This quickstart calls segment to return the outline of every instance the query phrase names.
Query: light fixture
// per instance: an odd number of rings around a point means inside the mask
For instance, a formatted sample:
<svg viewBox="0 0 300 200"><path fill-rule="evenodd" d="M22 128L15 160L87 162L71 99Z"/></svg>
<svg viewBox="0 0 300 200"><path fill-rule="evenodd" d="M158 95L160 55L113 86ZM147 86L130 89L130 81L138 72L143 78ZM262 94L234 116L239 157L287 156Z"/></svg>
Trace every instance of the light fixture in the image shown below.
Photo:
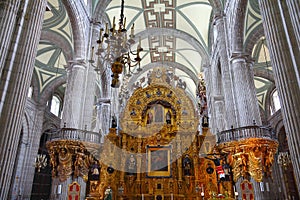
<svg viewBox="0 0 300 200"><path fill-rule="evenodd" d="M140 64L141 61L140 52L144 50L141 47L141 38L139 38L139 42L137 46L136 50L132 50L132 45L136 43L135 39L134 30L134 24L132 25L130 34L128 39L127 35L126 24L126 16L124 19L124 0L121 0L121 11L118 30L116 29L115 18L114 16L113 23L110 29L108 27L108 23L106 23L105 32L103 28L100 29L99 39L97 40L98 46L99 44L96 54L98 57L98 63L95 67L95 71L100 73L101 69L105 66L110 66L112 73L112 80L111 87L119 87L120 83L119 80L119 76L122 72L130 74L132 72L131 69L133 67L138 66L138 71L141 71ZM91 58L90 62L94 62L92 58ZM92 56L94 50L92 48ZM126 72L126 67L128 69Z"/></svg>
<svg viewBox="0 0 300 200"><path fill-rule="evenodd" d="M277 160L277 163L280 165L286 170L291 162L291 160L288 152L279 152Z"/></svg>
<svg viewBox="0 0 300 200"><path fill-rule="evenodd" d="M38 170L39 173L41 169L41 168L45 168L47 165L47 160L46 155L42 154L38 154L36 158L35 159L35 166Z"/></svg>

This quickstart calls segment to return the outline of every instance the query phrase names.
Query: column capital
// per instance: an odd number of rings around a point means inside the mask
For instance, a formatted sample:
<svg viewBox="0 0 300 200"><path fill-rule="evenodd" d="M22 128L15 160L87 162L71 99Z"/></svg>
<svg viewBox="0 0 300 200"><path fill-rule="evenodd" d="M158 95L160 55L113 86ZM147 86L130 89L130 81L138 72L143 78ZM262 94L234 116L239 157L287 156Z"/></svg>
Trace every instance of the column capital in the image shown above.
<svg viewBox="0 0 300 200"><path fill-rule="evenodd" d="M250 55L243 52L232 52L230 59L231 64L232 63L241 61L246 62L248 60L249 56Z"/></svg>
<svg viewBox="0 0 300 200"><path fill-rule="evenodd" d="M111 103L111 99L109 98L99 98L98 101L99 104L110 104Z"/></svg>
<svg viewBox="0 0 300 200"><path fill-rule="evenodd" d="M85 59L81 58L77 58L73 60L69 60L67 65L65 65L65 69L68 70L72 70L70 69L77 68L86 69L87 67L87 61L86 63Z"/></svg>

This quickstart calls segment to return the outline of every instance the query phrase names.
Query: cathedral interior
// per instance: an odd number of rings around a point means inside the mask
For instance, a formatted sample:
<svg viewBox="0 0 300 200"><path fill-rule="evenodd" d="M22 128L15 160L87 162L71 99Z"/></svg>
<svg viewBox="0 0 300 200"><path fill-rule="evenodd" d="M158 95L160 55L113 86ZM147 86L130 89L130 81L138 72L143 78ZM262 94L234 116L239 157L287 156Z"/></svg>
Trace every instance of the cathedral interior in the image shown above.
<svg viewBox="0 0 300 200"><path fill-rule="evenodd" d="M293 0L130 0L1 0L0 5L0 96L0 199L61 200L215 200L219 199L262 200L300 200L300 105L300 66L300 2Z"/></svg>

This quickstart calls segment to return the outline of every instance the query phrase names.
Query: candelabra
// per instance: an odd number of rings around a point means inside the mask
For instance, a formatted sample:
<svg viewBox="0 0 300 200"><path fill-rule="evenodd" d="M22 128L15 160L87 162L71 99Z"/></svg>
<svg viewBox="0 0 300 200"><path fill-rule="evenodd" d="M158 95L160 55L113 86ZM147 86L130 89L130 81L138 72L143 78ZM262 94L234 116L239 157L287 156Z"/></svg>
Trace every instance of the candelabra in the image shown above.
<svg viewBox="0 0 300 200"><path fill-rule="evenodd" d="M280 165L285 169L287 169L288 166L291 162L288 152L279 152L279 154L277 160L278 164Z"/></svg>
<svg viewBox="0 0 300 200"><path fill-rule="evenodd" d="M46 155L40 154L39 153L35 159L35 166L38 170L39 173L40 171L41 168L45 168L47 165L47 160Z"/></svg>
<svg viewBox="0 0 300 200"><path fill-rule="evenodd" d="M98 57L98 62L96 66L94 66L96 72L100 72L102 67L108 65L111 67L112 75L112 80L111 87L119 87L119 75L123 72L129 76L133 67L138 66L137 71L141 71L140 64L141 61L140 52L144 50L141 46L141 38L139 38L139 42L137 46L136 50L132 50L132 45L136 43L135 39L134 30L134 22L131 28L131 32L128 39L127 35L126 24L126 16L124 19L124 0L122 0L121 5L121 11L118 30L116 29L115 18L114 16L113 20L112 27L108 29L108 23L106 23L105 32L103 28L100 29L99 39L97 41L98 45L98 49L96 53ZM94 47L92 50L92 54L93 56ZM126 67L128 69L126 72ZM93 59L90 60L93 62Z"/></svg>

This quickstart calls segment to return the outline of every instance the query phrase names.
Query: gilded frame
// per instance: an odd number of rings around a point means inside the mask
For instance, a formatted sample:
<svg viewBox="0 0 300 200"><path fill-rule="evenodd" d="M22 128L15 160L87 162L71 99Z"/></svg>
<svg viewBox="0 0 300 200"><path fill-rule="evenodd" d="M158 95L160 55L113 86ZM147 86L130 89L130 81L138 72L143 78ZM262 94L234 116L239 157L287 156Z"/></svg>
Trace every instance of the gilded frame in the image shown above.
<svg viewBox="0 0 300 200"><path fill-rule="evenodd" d="M147 146L147 177L171 177L171 146Z"/></svg>

